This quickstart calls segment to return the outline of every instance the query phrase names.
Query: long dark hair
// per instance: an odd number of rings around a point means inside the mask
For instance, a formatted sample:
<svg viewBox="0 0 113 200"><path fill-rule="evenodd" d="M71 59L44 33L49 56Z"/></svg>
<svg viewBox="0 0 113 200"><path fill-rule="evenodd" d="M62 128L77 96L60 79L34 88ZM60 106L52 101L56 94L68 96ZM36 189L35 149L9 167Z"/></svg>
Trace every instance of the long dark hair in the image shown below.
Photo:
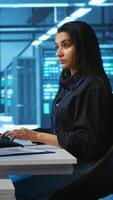
<svg viewBox="0 0 113 200"><path fill-rule="evenodd" d="M89 74L95 74L102 78L105 83L109 88L110 86L109 80L104 70L99 46L97 37L96 36L95 32L90 25L85 22L77 21L72 21L64 24L58 29L57 33L63 32L64 31L68 33L72 42L76 49L77 53L77 61L76 65L78 68L78 70L84 73ZM66 79L70 76L70 72L69 71L64 69L62 72L61 77L61 79L65 80Z"/></svg>

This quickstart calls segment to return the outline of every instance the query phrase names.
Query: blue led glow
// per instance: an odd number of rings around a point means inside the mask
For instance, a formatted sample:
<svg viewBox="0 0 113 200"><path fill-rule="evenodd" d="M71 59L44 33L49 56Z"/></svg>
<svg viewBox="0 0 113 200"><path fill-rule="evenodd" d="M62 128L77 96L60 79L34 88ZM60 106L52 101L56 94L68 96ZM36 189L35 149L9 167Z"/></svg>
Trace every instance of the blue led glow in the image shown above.
<svg viewBox="0 0 113 200"><path fill-rule="evenodd" d="M49 114L50 112L50 104L48 103L44 103L43 106L43 113L45 114Z"/></svg>

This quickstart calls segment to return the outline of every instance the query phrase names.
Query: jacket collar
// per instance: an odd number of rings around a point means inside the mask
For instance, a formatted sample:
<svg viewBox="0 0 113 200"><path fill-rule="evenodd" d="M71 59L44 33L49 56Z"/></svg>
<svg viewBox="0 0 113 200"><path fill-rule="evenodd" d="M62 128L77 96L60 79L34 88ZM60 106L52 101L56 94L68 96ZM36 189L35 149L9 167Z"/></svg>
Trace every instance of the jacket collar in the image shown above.
<svg viewBox="0 0 113 200"><path fill-rule="evenodd" d="M73 90L76 86L79 81L83 76L79 71L77 72L71 76L66 80L62 83L62 86L65 88L69 88L67 89Z"/></svg>

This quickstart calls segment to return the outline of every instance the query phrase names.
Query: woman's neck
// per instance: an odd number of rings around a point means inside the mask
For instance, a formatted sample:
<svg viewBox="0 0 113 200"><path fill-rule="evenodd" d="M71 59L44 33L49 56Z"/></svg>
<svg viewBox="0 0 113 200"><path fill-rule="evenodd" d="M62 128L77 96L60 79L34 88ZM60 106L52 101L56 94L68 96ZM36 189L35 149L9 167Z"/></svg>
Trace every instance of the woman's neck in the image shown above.
<svg viewBox="0 0 113 200"><path fill-rule="evenodd" d="M71 72L71 76L77 72L78 71L74 69L69 72Z"/></svg>

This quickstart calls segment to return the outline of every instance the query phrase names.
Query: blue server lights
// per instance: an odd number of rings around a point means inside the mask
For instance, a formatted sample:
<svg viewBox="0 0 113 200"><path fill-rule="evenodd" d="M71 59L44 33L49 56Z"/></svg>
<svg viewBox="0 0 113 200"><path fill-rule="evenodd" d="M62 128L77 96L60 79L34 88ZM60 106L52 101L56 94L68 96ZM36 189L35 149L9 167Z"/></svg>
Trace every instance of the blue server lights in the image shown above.
<svg viewBox="0 0 113 200"><path fill-rule="evenodd" d="M56 57L55 54L55 49L44 49L43 51L42 62L41 77L41 94L42 92L41 99L41 125L46 127L50 126L50 115L52 107L52 103L58 90L59 84L59 79L61 71L61 67L60 67Z"/></svg>

